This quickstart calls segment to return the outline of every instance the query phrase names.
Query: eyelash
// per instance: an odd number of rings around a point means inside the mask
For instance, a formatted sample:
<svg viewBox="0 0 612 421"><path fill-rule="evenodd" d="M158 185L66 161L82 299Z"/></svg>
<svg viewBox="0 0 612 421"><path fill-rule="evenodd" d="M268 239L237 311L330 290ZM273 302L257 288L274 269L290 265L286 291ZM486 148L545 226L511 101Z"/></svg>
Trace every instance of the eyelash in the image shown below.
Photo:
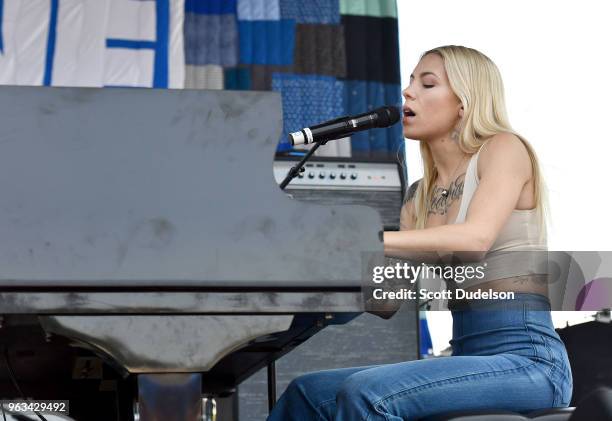
<svg viewBox="0 0 612 421"><path fill-rule="evenodd" d="M427 85L423 84L423 87L428 89L433 87L435 85Z"/></svg>

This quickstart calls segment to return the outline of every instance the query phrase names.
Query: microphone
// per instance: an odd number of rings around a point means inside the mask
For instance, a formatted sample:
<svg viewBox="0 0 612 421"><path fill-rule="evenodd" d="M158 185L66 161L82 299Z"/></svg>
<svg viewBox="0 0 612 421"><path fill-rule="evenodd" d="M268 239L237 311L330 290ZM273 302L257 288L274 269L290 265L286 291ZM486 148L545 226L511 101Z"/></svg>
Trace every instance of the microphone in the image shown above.
<svg viewBox="0 0 612 421"><path fill-rule="evenodd" d="M391 126L399 121L400 115L397 107L393 106L384 106L368 112L354 116L347 116L332 120L310 127L306 127L300 131L289 134L289 138L293 146L304 144L309 144L315 142L339 139L356 132L373 128L383 128Z"/></svg>

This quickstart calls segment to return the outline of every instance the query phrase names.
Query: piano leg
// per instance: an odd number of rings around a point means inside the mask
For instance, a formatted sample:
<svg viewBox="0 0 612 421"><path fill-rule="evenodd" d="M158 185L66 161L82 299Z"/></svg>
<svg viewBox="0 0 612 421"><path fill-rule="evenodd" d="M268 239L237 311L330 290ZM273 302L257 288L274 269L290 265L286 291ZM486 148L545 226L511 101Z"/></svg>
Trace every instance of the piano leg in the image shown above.
<svg viewBox="0 0 612 421"><path fill-rule="evenodd" d="M198 373L173 373L169 374L138 374L139 416L139 421L202 421L202 399L201 395L202 375Z"/></svg>
<svg viewBox="0 0 612 421"><path fill-rule="evenodd" d="M268 364L267 368L268 384L268 401L269 411L273 411L272 410L276 402L276 378L275 361L273 361Z"/></svg>

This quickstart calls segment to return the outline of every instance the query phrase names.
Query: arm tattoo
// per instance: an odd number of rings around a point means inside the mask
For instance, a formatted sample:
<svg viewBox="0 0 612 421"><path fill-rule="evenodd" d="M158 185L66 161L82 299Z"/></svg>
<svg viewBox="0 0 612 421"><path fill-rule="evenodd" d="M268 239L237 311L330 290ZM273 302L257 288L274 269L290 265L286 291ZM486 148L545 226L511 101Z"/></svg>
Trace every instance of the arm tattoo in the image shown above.
<svg viewBox="0 0 612 421"><path fill-rule="evenodd" d="M412 200L416 194L417 189L419 184L421 180L418 180L411 185L408 190L405 198L404 203L408 202Z"/></svg>

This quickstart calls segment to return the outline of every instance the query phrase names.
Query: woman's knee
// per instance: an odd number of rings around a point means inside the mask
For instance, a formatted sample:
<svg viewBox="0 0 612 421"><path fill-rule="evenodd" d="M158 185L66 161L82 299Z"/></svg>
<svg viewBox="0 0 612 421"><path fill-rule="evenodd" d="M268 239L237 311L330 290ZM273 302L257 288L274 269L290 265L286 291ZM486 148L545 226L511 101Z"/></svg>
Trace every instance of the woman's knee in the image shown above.
<svg viewBox="0 0 612 421"><path fill-rule="evenodd" d="M315 372L316 373L307 373L299 376L295 378L291 381L287 387L286 391L293 394L298 393L303 394L315 387L319 380L318 381L319 374Z"/></svg>
<svg viewBox="0 0 612 421"><path fill-rule="evenodd" d="M323 370L304 374L297 377L291 382L288 388L294 391L300 391L305 394L311 394L322 395L325 399L329 399L335 396L339 389L346 379L357 374L365 368L356 367L354 368Z"/></svg>
<svg viewBox="0 0 612 421"><path fill-rule="evenodd" d="M413 396L406 396L402 398L402 408L397 407L394 397L403 390L396 387L395 383L386 370L371 370L353 374L344 381L337 395L337 407L340 412L355 419L366 418L373 420L379 420L398 419L412 412Z"/></svg>
<svg viewBox="0 0 612 421"><path fill-rule="evenodd" d="M373 408L375 402L379 400L380 396L377 392L378 385L386 380L377 378L372 372L367 373L363 372L358 372L350 376L343 381L337 393L337 399L338 405L347 406L357 406L363 409L368 408Z"/></svg>

